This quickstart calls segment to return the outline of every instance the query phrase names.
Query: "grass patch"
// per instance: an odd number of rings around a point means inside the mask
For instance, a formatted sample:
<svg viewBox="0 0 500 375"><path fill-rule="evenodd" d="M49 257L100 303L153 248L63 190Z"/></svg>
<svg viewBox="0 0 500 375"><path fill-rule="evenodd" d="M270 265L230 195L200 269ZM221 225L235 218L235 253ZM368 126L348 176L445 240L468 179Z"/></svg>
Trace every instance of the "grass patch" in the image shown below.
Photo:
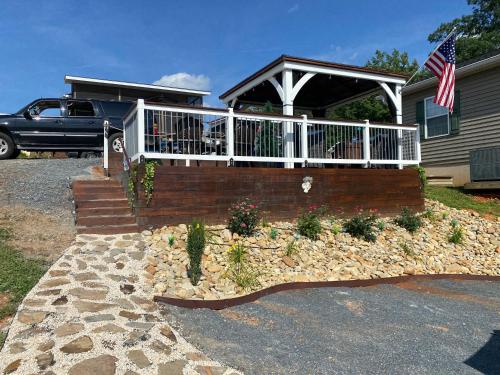
<svg viewBox="0 0 500 375"><path fill-rule="evenodd" d="M0 306L0 319L15 313L18 305L29 291L33 288L41 277L45 273L47 268L44 262L40 260L26 258L22 253L9 246L7 242L9 232L0 227L0 293L6 294L11 297L8 302Z"/></svg>
<svg viewBox="0 0 500 375"><path fill-rule="evenodd" d="M478 201L473 198L473 196L466 194L461 190L456 188L450 188L435 186L426 186L425 193L426 198L438 201L447 206L459 209L471 209L481 214L489 214L497 216L500 216L500 204L495 200Z"/></svg>

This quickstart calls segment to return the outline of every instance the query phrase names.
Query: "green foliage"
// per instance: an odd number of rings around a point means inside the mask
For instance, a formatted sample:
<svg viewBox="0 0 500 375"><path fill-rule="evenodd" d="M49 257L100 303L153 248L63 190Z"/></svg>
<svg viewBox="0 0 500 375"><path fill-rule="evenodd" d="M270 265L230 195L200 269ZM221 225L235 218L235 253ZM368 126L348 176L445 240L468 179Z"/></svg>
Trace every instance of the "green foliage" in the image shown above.
<svg viewBox="0 0 500 375"><path fill-rule="evenodd" d="M376 238L374 231L374 226L377 220L377 216L373 214L360 211L359 213L348 220L344 224L344 230L352 236L356 238L361 238L368 242L375 242Z"/></svg>
<svg viewBox="0 0 500 375"><path fill-rule="evenodd" d="M175 242L175 238L174 235L169 235L168 239L168 243L171 248L173 246Z"/></svg>
<svg viewBox="0 0 500 375"><path fill-rule="evenodd" d="M472 7L472 14L465 15L442 24L432 33L428 37L429 42L436 43L440 42L455 28L458 35L456 43L456 54L457 62L468 60L482 55L500 48L500 2L497 0L468 0L468 4Z"/></svg>
<svg viewBox="0 0 500 375"><path fill-rule="evenodd" d="M384 51L376 50L374 56L364 65L367 67L384 70L388 72L394 73L407 74L412 74L419 69L419 65L416 59L410 60L407 52L401 52L394 48L390 54Z"/></svg>
<svg viewBox="0 0 500 375"><path fill-rule="evenodd" d="M262 222L261 224L263 228L266 228L270 226L270 223L264 218L262 218Z"/></svg>
<svg viewBox="0 0 500 375"><path fill-rule="evenodd" d="M0 293L5 293L10 297L9 301L0 307L0 319L15 313L18 305L29 291L34 287L40 278L46 272L46 265L40 260L25 258L22 253L14 249L6 243L10 235L8 230L0 228L0 286Z"/></svg>
<svg viewBox="0 0 500 375"><path fill-rule="evenodd" d="M130 207L134 209L137 198L137 177L138 167L136 163L133 163L129 171L127 191L128 191L128 202Z"/></svg>
<svg viewBox="0 0 500 375"><path fill-rule="evenodd" d="M283 157L283 144L280 135L281 126L269 120L266 120L261 123L254 140L254 146L256 155L270 157ZM273 111L271 102L267 102L262 111L272 113Z"/></svg>
<svg viewBox="0 0 500 375"><path fill-rule="evenodd" d="M247 198L246 198L232 205L230 209L229 208L230 215L228 223L228 228L232 233L236 233L243 236L250 236L254 233L260 218L258 207L254 204Z"/></svg>
<svg viewBox="0 0 500 375"><path fill-rule="evenodd" d="M427 185L427 178L426 173L424 168L420 166L416 166L415 169L417 170L419 177L421 185L424 189Z"/></svg>
<svg viewBox="0 0 500 375"><path fill-rule="evenodd" d="M460 244L463 242L463 231L461 227L457 224L452 224L451 227L451 232L448 238L449 243Z"/></svg>
<svg viewBox="0 0 500 375"><path fill-rule="evenodd" d="M307 211L303 211L299 217L297 223L297 230L299 234L304 236L312 240L317 240L321 231L321 224L319 219L319 215L318 208L311 206Z"/></svg>
<svg viewBox="0 0 500 375"><path fill-rule="evenodd" d="M442 215L442 219L445 220L449 217L449 213L447 212L443 212Z"/></svg>
<svg viewBox="0 0 500 375"><path fill-rule="evenodd" d="M187 245L187 251L189 256L190 262L190 280L193 285L197 285L202 274L201 269L201 261L202 255L204 251L206 241L205 234L205 226L201 221L197 220L193 220L188 228Z"/></svg>
<svg viewBox="0 0 500 375"><path fill-rule="evenodd" d="M331 228L331 232L333 235L337 235L341 232L342 228L339 224L337 224L333 223Z"/></svg>
<svg viewBox="0 0 500 375"><path fill-rule="evenodd" d="M228 251L228 268L225 275L240 287L246 290L251 289L259 285L258 279L259 273L254 271L248 263L247 258L248 252L245 246L241 244L233 244Z"/></svg>
<svg viewBox="0 0 500 375"><path fill-rule="evenodd" d="M406 207L402 209L400 216L394 219L394 221L399 227L405 228L408 232L413 233L417 231L422 225L422 222L420 217L416 215L412 212Z"/></svg>
<svg viewBox="0 0 500 375"><path fill-rule="evenodd" d="M7 336L7 335L4 331L0 331L0 350L2 350L5 340Z"/></svg>
<svg viewBox="0 0 500 375"><path fill-rule="evenodd" d="M297 245L295 240L292 240L292 241L288 243L285 249L285 255L289 257L290 257L296 253L298 252L299 248Z"/></svg>
<svg viewBox="0 0 500 375"><path fill-rule="evenodd" d="M154 160L149 160L145 162L144 175L141 180L142 185L144 190L144 194L146 198L146 203L148 207L152 199L154 188L154 180L156 167L158 164L158 162Z"/></svg>
<svg viewBox="0 0 500 375"><path fill-rule="evenodd" d="M270 232L270 237L273 241L274 240L277 238L278 232L275 228L272 228Z"/></svg>
<svg viewBox="0 0 500 375"><path fill-rule="evenodd" d="M438 201L447 206L458 209L473 210L482 214L489 214L497 216L500 216L500 202L494 199L485 201L483 200L479 201L474 199L473 196L466 194L460 189L435 186L427 186L425 193L426 198Z"/></svg>
<svg viewBox="0 0 500 375"><path fill-rule="evenodd" d="M421 217L430 221L431 222L435 222L437 218L436 217L436 216L431 208L427 208L421 215Z"/></svg>
<svg viewBox="0 0 500 375"><path fill-rule="evenodd" d="M405 241L400 241L399 244L400 247L403 252L408 256L415 256L415 252L414 251L412 245Z"/></svg>
<svg viewBox="0 0 500 375"><path fill-rule="evenodd" d="M381 220L378 220L376 224L377 229L382 232L385 229L386 225L385 221Z"/></svg>

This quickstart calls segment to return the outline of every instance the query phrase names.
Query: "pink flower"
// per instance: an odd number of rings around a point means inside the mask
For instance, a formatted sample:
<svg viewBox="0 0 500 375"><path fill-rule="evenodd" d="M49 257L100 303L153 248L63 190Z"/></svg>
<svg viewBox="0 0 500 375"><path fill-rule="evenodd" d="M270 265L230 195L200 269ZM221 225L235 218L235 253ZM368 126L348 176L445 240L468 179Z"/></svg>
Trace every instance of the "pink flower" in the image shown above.
<svg viewBox="0 0 500 375"><path fill-rule="evenodd" d="M246 224L242 222L240 225L242 228L246 228L248 226Z"/></svg>

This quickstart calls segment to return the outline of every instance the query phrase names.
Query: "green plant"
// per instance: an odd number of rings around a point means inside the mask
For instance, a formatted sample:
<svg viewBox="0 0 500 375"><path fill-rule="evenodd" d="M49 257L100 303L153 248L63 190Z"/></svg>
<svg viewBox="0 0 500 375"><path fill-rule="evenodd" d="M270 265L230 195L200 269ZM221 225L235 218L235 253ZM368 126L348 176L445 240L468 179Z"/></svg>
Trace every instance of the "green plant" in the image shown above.
<svg viewBox="0 0 500 375"><path fill-rule="evenodd" d="M415 256L415 253L412 246L405 241L400 241L399 244L400 247L403 252L408 256Z"/></svg>
<svg viewBox="0 0 500 375"><path fill-rule="evenodd" d="M453 228L457 227L459 223L458 222L456 219L452 219L450 222L450 224Z"/></svg>
<svg viewBox="0 0 500 375"><path fill-rule="evenodd" d="M299 234L304 236L312 240L317 240L321 231L321 224L319 218L319 216L321 213L316 206L310 206L308 210L302 212L298 219L297 224L297 230Z"/></svg>
<svg viewBox="0 0 500 375"><path fill-rule="evenodd" d="M344 230L352 236L357 238L361 238L368 242L375 242L376 238L374 231L374 226L378 217L372 213L366 213L363 211L359 211L359 213L348 220L344 224Z"/></svg>
<svg viewBox="0 0 500 375"><path fill-rule="evenodd" d="M145 162L144 171L144 175L141 180L141 183L143 187L146 200L146 204L148 207L153 197L154 185L154 180L156 167L158 164L158 162L154 160L149 160Z"/></svg>
<svg viewBox="0 0 500 375"><path fill-rule="evenodd" d="M278 231L274 228L272 228L269 235L271 236L269 237L273 240L276 240L278 233Z"/></svg>
<svg viewBox="0 0 500 375"><path fill-rule="evenodd" d="M138 167L136 163L133 163L130 168L129 171L128 182L127 186L128 196L128 202L130 207L134 209L137 197L137 175Z"/></svg>
<svg viewBox="0 0 500 375"><path fill-rule="evenodd" d="M427 208L421 215L421 217L428 220L432 222L434 222L436 221L436 217L433 210L431 208Z"/></svg>
<svg viewBox="0 0 500 375"><path fill-rule="evenodd" d="M175 242L175 238L174 235L169 235L168 239L168 243L171 248L173 246Z"/></svg>
<svg viewBox="0 0 500 375"><path fill-rule="evenodd" d="M292 240L292 241L288 243L285 249L285 255L289 257L298 252L299 248L298 247L295 240Z"/></svg>
<svg viewBox="0 0 500 375"><path fill-rule="evenodd" d="M187 245L187 251L189 256L190 262L190 280L193 285L197 285L201 276L201 260L202 256L205 246L206 241L205 234L205 226L201 221L194 219L188 228Z"/></svg>
<svg viewBox="0 0 500 375"><path fill-rule="evenodd" d="M422 221L421 221L420 217L411 212L407 207L404 207L401 212L400 216L399 216L393 221L399 226L406 229L408 232L413 233L417 231L422 225Z"/></svg>
<svg viewBox="0 0 500 375"><path fill-rule="evenodd" d="M448 241L451 243L457 244L461 244L463 241L463 231L461 227L458 224L454 225L452 223L451 227L452 227L450 235L448 237Z"/></svg>
<svg viewBox="0 0 500 375"><path fill-rule="evenodd" d="M258 278L259 274L251 268L247 261L247 257L248 253L246 247L241 244L237 243L231 246L228 251L228 269L226 272L226 276L228 277L240 287L246 290L259 285Z"/></svg>
<svg viewBox="0 0 500 375"><path fill-rule="evenodd" d="M254 204L247 198L246 198L232 205L229 210L230 214L228 224L228 228L232 233L236 233L243 236L249 236L253 234L259 221L259 214L258 207Z"/></svg>
<svg viewBox="0 0 500 375"><path fill-rule="evenodd" d="M425 188L427 185L427 178L426 173L424 168L420 166L416 166L415 168L418 173L420 181L422 188Z"/></svg>
<svg viewBox="0 0 500 375"><path fill-rule="evenodd" d="M0 241L6 241L11 238L11 233L10 229L4 228L0 228Z"/></svg>
<svg viewBox="0 0 500 375"><path fill-rule="evenodd" d="M337 235L341 232L342 228L339 224L337 224L333 223L331 228L331 232L333 235Z"/></svg>
<svg viewBox="0 0 500 375"><path fill-rule="evenodd" d="M449 216L449 213L447 212L443 212L442 215L442 220L446 220Z"/></svg>
<svg viewBox="0 0 500 375"><path fill-rule="evenodd" d="M264 228L266 228L270 226L270 223L264 218L262 218L262 221L261 226Z"/></svg>
<svg viewBox="0 0 500 375"><path fill-rule="evenodd" d="M382 232L382 230L383 232L386 226L386 224L384 220L378 220L376 224L377 229Z"/></svg>
<svg viewBox="0 0 500 375"><path fill-rule="evenodd" d="M270 157L283 157L283 139L280 135L280 127L274 122L270 120L265 120L260 122L260 125L257 130L254 141L254 149L256 155ZM263 108L263 112L273 112L272 104L268 101Z"/></svg>

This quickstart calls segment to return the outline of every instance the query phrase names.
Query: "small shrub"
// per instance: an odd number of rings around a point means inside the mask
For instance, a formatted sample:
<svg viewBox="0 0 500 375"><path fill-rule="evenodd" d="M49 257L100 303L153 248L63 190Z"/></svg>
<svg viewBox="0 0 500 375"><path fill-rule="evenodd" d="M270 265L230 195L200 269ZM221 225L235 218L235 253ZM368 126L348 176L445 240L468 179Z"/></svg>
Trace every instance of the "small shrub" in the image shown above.
<svg viewBox="0 0 500 375"><path fill-rule="evenodd" d="M258 278L259 274L253 270L247 263L247 248L241 244L233 244L228 251L228 268L226 275L235 283L240 287L246 290L259 285Z"/></svg>
<svg viewBox="0 0 500 375"><path fill-rule="evenodd" d="M168 243L171 248L174 245L175 241L175 237L173 235L169 235L168 239Z"/></svg>
<svg viewBox="0 0 500 375"><path fill-rule="evenodd" d="M374 231L374 226L377 219L377 216L371 213L369 214L361 211L357 215L346 221L344 225L344 230L352 236L354 237L363 239L368 242L375 242L376 238Z"/></svg>
<svg viewBox="0 0 500 375"><path fill-rule="evenodd" d="M290 257L299 251L298 247L295 241L296 240L294 240L287 244L285 251L285 255L289 257Z"/></svg>
<svg viewBox="0 0 500 375"><path fill-rule="evenodd" d="M421 221L420 217L411 212L407 207L402 209L400 216L395 219L395 223L399 226L405 228L408 232L413 233L417 231L422 225L422 221Z"/></svg>
<svg viewBox="0 0 500 375"><path fill-rule="evenodd" d="M0 241L6 241L11 238L11 231L9 229L5 228L0 228Z"/></svg>
<svg viewBox="0 0 500 375"><path fill-rule="evenodd" d="M422 188L425 188L427 185L427 178L424 167L418 166L414 168L417 170Z"/></svg>
<svg viewBox="0 0 500 375"><path fill-rule="evenodd" d="M304 236L312 240L317 240L321 231L321 224L319 218L320 212L317 207L311 206L307 211L303 211L301 215L299 216L297 224L297 230L299 234Z"/></svg>
<svg viewBox="0 0 500 375"><path fill-rule="evenodd" d="M201 276L201 260L202 256L205 246L206 241L205 234L205 226L201 221L197 220L193 220L191 224L188 228L187 245L187 251L189 256L190 262L190 280L193 285L197 285Z"/></svg>
<svg viewBox="0 0 500 375"><path fill-rule="evenodd" d="M246 198L241 201L231 206L229 210L230 216L228 223L228 228L232 233L236 233L242 236L251 236L255 231L257 225L259 221L259 214L257 206L250 201L250 200Z"/></svg>
<svg viewBox="0 0 500 375"><path fill-rule="evenodd" d="M333 224L331 228L331 231L333 235L338 235L341 231L342 229L340 225L338 224Z"/></svg>
<svg viewBox="0 0 500 375"><path fill-rule="evenodd" d="M270 226L269 222L264 218L262 218L262 221L261 226L264 228L266 228Z"/></svg>
<svg viewBox="0 0 500 375"><path fill-rule="evenodd" d="M146 200L146 205L149 206L151 202L153 196L154 186L154 180L155 176L156 168L159 164L157 160L149 160L145 162L144 171L144 175L141 180L141 184L143 185L144 193Z"/></svg>
<svg viewBox="0 0 500 375"><path fill-rule="evenodd" d="M461 244L463 241L463 231L461 227L456 224L457 225L452 225L452 227L450 235L448 236L448 240L450 243L457 244Z"/></svg>
<svg viewBox="0 0 500 375"><path fill-rule="evenodd" d="M272 240L276 240L278 233L278 231L274 228L272 228L270 232L270 237Z"/></svg>
<svg viewBox="0 0 500 375"><path fill-rule="evenodd" d="M381 220L379 220L378 222L377 220L376 226L378 230L382 232L385 229L386 225L385 221Z"/></svg>
<svg viewBox="0 0 500 375"><path fill-rule="evenodd" d="M421 217L430 221L430 222L434 222L436 221L436 217L433 210L431 208L427 208L421 215Z"/></svg>
<svg viewBox="0 0 500 375"><path fill-rule="evenodd" d="M445 211L445 212L442 213L442 220L445 220L449 217L449 213Z"/></svg>
<svg viewBox="0 0 500 375"><path fill-rule="evenodd" d="M415 256L415 253L412 247L408 242L404 241L399 242L399 244L402 251L408 256Z"/></svg>
<svg viewBox="0 0 500 375"><path fill-rule="evenodd" d="M454 228L456 228L458 225L458 221L456 219L452 219L450 222L450 225Z"/></svg>

